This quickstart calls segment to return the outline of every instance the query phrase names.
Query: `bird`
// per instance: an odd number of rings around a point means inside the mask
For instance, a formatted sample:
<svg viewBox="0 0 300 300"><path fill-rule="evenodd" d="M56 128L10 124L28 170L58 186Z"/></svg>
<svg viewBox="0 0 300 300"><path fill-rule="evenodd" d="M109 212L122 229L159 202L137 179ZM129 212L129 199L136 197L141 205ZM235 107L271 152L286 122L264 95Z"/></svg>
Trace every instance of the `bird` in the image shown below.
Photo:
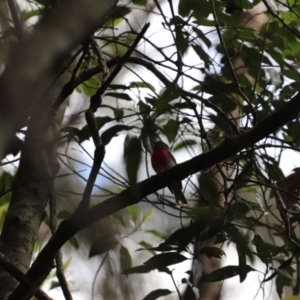
<svg viewBox="0 0 300 300"><path fill-rule="evenodd" d="M173 167L177 164L175 159L170 150L170 149L167 144L159 140L154 142L153 149L151 156L151 161L152 167L156 173L159 173L164 171ZM182 191L182 185L181 181L174 181L169 187L170 190L174 195L176 201L176 205L180 207L188 204L186 199Z"/></svg>

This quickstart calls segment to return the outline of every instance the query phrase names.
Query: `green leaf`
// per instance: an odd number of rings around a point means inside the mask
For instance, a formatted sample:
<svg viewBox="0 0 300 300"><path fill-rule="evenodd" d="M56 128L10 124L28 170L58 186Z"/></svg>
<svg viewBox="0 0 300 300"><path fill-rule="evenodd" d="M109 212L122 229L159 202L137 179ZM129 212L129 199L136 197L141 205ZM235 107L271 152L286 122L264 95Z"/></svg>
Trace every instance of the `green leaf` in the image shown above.
<svg viewBox="0 0 300 300"><path fill-rule="evenodd" d="M152 217L156 210L157 209L153 208L152 209L143 214L142 218L142 222L144 222L148 219Z"/></svg>
<svg viewBox="0 0 300 300"><path fill-rule="evenodd" d="M108 86L108 89L111 90L118 90L116 89L124 90L128 89L128 86L127 85L117 84L112 84Z"/></svg>
<svg viewBox="0 0 300 300"><path fill-rule="evenodd" d="M52 281L50 286L50 290L55 288L60 287L60 283L56 280Z"/></svg>
<svg viewBox="0 0 300 300"><path fill-rule="evenodd" d="M81 131L80 129L68 126L64 127L61 130L61 132L64 132L69 134L73 136L75 136L79 138L81 135Z"/></svg>
<svg viewBox="0 0 300 300"><path fill-rule="evenodd" d="M98 128L99 129L100 129L106 124L113 120L111 117L106 116L104 117L97 117L95 118Z"/></svg>
<svg viewBox="0 0 300 300"><path fill-rule="evenodd" d="M238 253L239 261L239 268L240 282L244 281L246 277L248 272L249 272L246 266L246 256L248 256L252 262L253 260L253 254L249 246L249 245L252 241L255 235L253 231L246 228L237 227L230 225L231 226L226 226L226 229L225 229L229 236L232 241L236 244L236 248Z"/></svg>
<svg viewBox="0 0 300 300"><path fill-rule="evenodd" d="M133 99L126 93L118 93L114 92L116 93L106 93L105 96L115 97L116 98L124 100L130 101Z"/></svg>
<svg viewBox="0 0 300 300"><path fill-rule="evenodd" d="M142 115L143 113L143 117L145 118L148 117L151 110L151 107L143 102L143 101L140 100L138 104L139 108L139 111Z"/></svg>
<svg viewBox="0 0 300 300"><path fill-rule="evenodd" d="M121 273L125 275L137 273L138 274L144 273L148 273L153 270L150 267L143 265L135 267L128 269L125 270Z"/></svg>
<svg viewBox="0 0 300 300"><path fill-rule="evenodd" d="M173 142L177 135L178 130L179 128L179 124L174 119L170 119L167 123L167 124L163 126L163 131L167 137L169 142Z"/></svg>
<svg viewBox="0 0 300 300"><path fill-rule="evenodd" d="M90 247L89 258L90 258L94 256L103 254L109 251L115 247L119 242L115 235L113 234L100 238L92 244L91 249Z"/></svg>
<svg viewBox="0 0 300 300"><path fill-rule="evenodd" d="M163 91L163 92L160 96L155 103L155 106L157 110L157 114L160 115L170 110L171 108L169 104L171 101L176 99L180 97L180 92L174 88L168 87L167 89Z"/></svg>
<svg viewBox="0 0 300 300"><path fill-rule="evenodd" d="M225 253L222 249L215 247L204 247L200 249L199 254L203 254L207 256L207 257L211 259L211 258L215 257L216 258L220 258L225 255Z"/></svg>
<svg viewBox="0 0 300 300"><path fill-rule="evenodd" d="M290 266L294 259L294 255L291 256L291 257L281 263L279 267L276 270L275 268L273 274L266 278L264 281L265 282L272 280L278 273L278 270L282 270L287 269L291 270ZM282 277L283 275L285 273L282 273ZM285 275L284 277L286 277Z"/></svg>
<svg viewBox="0 0 300 300"><path fill-rule="evenodd" d="M292 141L297 143L299 146L300 142L299 136L300 128L300 124L298 120L297 121L293 121L288 123L287 126L287 132L289 136Z"/></svg>
<svg viewBox="0 0 300 300"><path fill-rule="evenodd" d="M281 182L285 177L279 165L279 162L273 157L268 155L262 154L261 157L262 158L264 159L264 163L268 171L269 175L272 179L272 180L276 180L277 182Z"/></svg>
<svg viewBox="0 0 300 300"><path fill-rule="evenodd" d="M13 154L11 155L16 156L21 150L23 146L23 141L19 138L17 136L13 136L10 141L9 146L6 148L2 158L3 158L9 154Z"/></svg>
<svg viewBox="0 0 300 300"><path fill-rule="evenodd" d="M187 17L190 12L190 11L194 9L194 0L180 0L179 5L179 9L178 7L179 13L180 15L184 17Z"/></svg>
<svg viewBox="0 0 300 300"><path fill-rule="evenodd" d="M203 267L201 263L196 259L194 259L192 266L193 282L193 286L196 287L198 286L198 284L202 277L203 273Z"/></svg>
<svg viewBox="0 0 300 300"><path fill-rule="evenodd" d="M118 25L119 23L123 21L125 16L132 11L131 10L129 7L121 5L117 5L119 6L116 6L112 15L106 20L105 25L105 26L109 27L113 27Z"/></svg>
<svg viewBox="0 0 300 300"><path fill-rule="evenodd" d="M147 230L146 232L150 233L155 236L159 238L164 239L166 238L165 234L162 233L156 230Z"/></svg>
<svg viewBox="0 0 300 300"><path fill-rule="evenodd" d="M245 215L249 212L252 211L264 212L264 211L262 207L259 203L255 203L238 197L237 196L229 207L227 211L227 214L228 220L236 220L247 221L249 217ZM244 193L249 191L249 190L242 189L243 194ZM251 193L253 191L251 190L250 190Z"/></svg>
<svg viewBox="0 0 300 300"><path fill-rule="evenodd" d="M158 269L183 262L184 261L188 259L184 256L178 253L174 252L170 252L168 253L164 253L156 255L149 259L148 261L144 262L144 264L152 269Z"/></svg>
<svg viewBox="0 0 300 300"><path fill-rule="evenodd" d="M156 253L156 252L152 250L153 246L147 242L146 241L143 241L139 242L139 244L140 245L145 248L141 249L137 249L136 251L143 250L147 250L153 255L157 254Z"/></svg>
<svg viewBox="0 0 300 300"><path fill-rule="evenodd" d="M120 250L120 262L122 271L127 270L125 269L130 269L132 265L132 260L130 255L128 249L123 246L122 246Z"/></svg>
<svg viewBox="0 0 300 300"><path fill-rule="evenodd" d="M205 174L200 174L199 185L200 183L201 191L201 195L203 195L208 203L211 203L217 205L218 202L219 204L220 198L220 191L216 188L216 184L214 178L204 173ZM200 209L196 209L191 213L197 213L202 215L203 210L201 207ZM204 211L208 210L204 207Z"/></svg>
<svg viewBox="0 0 300 300"><path fill-rule="evenodd" d="M293 275L292 277L291 273L284 269L274 268L272 269L276 271L275 272L282 276L283 276L291 280L292 282L293 280Z"/></svg>
<svg viewBox="0 0 300 300"><path fill-rule="evenodd" d="M218 91L213 91L211 92L215 94L207 100L216 105L222 109L222 111L228 114L235 110L237 105L234 101L229 94L222 96L223 95L219 95ZM227 87L230 89L230 86ZM203 89L207 89L207 87Z"/></svg>
<svg viewBox="0 0 300 300"><path fill-rule="evenodd" d="M183 148L186 148L197 144L198 143L194 140L185 140L181 142L176 145L173 149L173 151L177 151Z"/></svg>
<svg viewBox="0 0 300 300"><path fill-rule="evenodd" d="M46 7L51 6L49 5L53 4L51 0L37 0L34 2L36 2Z"/></svg>
<svg viewBox="0 0 300 300"><path fill-rule="evenodd" d="M150 117L146 116L145 116L143 124L143 128L142 128L140 137L142 141L143 146L150 154L152 151L152 144L154 140L158 139L158 133L157 135L158 127Z"/></svg>
<svg viewBox="0 0 300 300"><path fill-rule="evenodd" d="M160 298L158 297L166 296L172 293L170 290L164 289L158 289L156 290L151 292L141 300L154 300Z"/></svg>
<svg viewBox="0 0 300 300"><path fill-rule="evenodd" d="M235 2L237 6L242 8L243 9L250 9L257 4L258 4L259 1L257 0L253 1L243 0L237 0L233 1Z"/></svg>
<svg viewBox="0 0 300 300"><path fill-rule="evenodd" d="M127 134L124 144L124 156L126 168L127 173L130 185L133 186L136 184L137 180L137 174L141 159L142 152L140 139L134 136L128 135Z"/></svg>
<svg viewBox="0 0 300 300"><path fill-rule="evenodd" d="M41 14L41 9L33 9L28 11L24 10L21 13L21 21L22 23L27 21L28 20L33 17L38 16Z"/></svg>
<svg viewBox="0 0 300 300"><path fill-rule="evenodd" d="M222 118L218 116L214 115L210 114L212 115L209 115L210 120L219 128L224 131L227 135L231 135L235 133L234 132L231 126Z"/></svg>
<svg viewBox="0 0 300 300"><path fill-rule="evenodd" d="M281 247L271 244L264 242L260 235L256 234L252 242L256 247L258 257L266 264L270 264L272 261L272 257L277 255L282 251L282 247Z"/></svg>
<svg viewBox="0 0 300 300"><path fill-rule="evenodd" d="M136 82L132 82L129 84L129 88L147 88L155 92L155 89L153 85L147 82L139 81L134 81Z"/></svg>
<svg viewBox="0 0 300 300"><path fill-rule="evenodd" d="M205 67L208 68L209 68L210 60L210 58L207 52L204 51L202 47L196 44L197 45L193 45L192 47L198 56L201 61L202 59L205 64Z"/></svg>
<svg viewBox="0 0 300 300"><path fill-rule="evenodd" d="M228 266L224 267L212 272L212 273L205 275L204 274L200 282L215 282L224 280L235 276L240 275L241 271L243 273L247 273L251 271L256 271L251 266L247 265L243 268L242 268L239 266Z"/></svg>
<svg viewBox="0 0 300 300"><path fill-rule="evenodd" d="M133 205L126 207L127 212L130 214L134 222L135 221L136 223L138 216L138 212L137 205Z"/></svg>
<svg viewBox="0 0 300 300"><path fill-rule="evenodd" d="M114 115L116 119L121 119L124 115L124 110L121 108L115 108L114 111Z"/></svg>
<svg viewBox="0 0 300 300"><path fill-rule="evenodd" d="M292 275L293 273L293 269L290 267L288 267L285 273L281 272L283 271L282 269L280 273L277 277L275 282L276 286L277 294L278 292L279 297L282 297L284 287L286 286L290 287L292 285L293 279Z"/></svg>
<svg viewBox="0 0 300 300"><path fill-rule="evenodd" d="M79 249L79 244L77 238L74 236L72 237L68 240L69 242L76 250Z"/></svg>
<svg viewBox="0 0 300 300"><path fill-rule="evenodd" d="M10 201L12 193L11 190L12 183L14 178L10 173L4 172L3 172L0 177L0 206L2 206L8 204Z"/></svg>
<svg viewBox="0 0 300 300"><path fill-rule="evenodd" d="M69 211L63 210L59 212L57 216L58 219L62 219L66 220L64 219L69 219L72 215Z"/></svg>
<svg viewBox="0 0 300 300"><path fill-rule="evenodd" d="M79 139L79 143L81 143L86 140L88 140L91 136L90 130L88 125L84 125L81 130L77 131L75 129L76 135L77 135ZM96 117L95 119L99 130L100 129L104 126L104 125L113 120L111 117L105 116L107 117Z"/></svg>
<svg viewBox="0 0 300 300"><path fill-rule="evenodd" d="M84 93L87 97L91 97L95 94L99 87L100 83L98 78L94 76L92 77L81 84L81 88Z"/></svg>
<svg viewBox="0 0 300 300"><path fill-rule="evenodd" d="M297 81L299 81L300 77L297 71L293 69L288 69L282 68L282 74L290 79Z"/></svg>
<svg viewBox="0 0 300 300"><path fill-rule="evenodd" d="M118 134L118 133L125 130L126 131L130 130L134 128L134 126L130 126L119 124L121 125L116 125L111 127L102 133L101 136L102 143L105 145L108 145L112 138L119 135Z"/></svg>
<svg viewBox="0 0 300 300"><path fill-rule="evenodd" d="M206 33L205 35L199 28L195 27L193 27L193 29L197 34L198 38L199 38L204 42L208 49L209 48L212 46L211 40L206 37Z"/></svg>
<svg viewBox="0 0 300 300"><path fill-rule="evenodd" d="M115 219L113 220L117 220L121 225L123 225L125 228L127 225L124 219L120 214L116 213L112 214L108 217Z"/></svg>
<svg viewBox="0 0 300 300"><path fill-rule="evenodd" d="M230 98L228 98L227 94L237 93L237 88L235 84L230 82L224 82L219 79L215 79L213 78L205 81L201 87L202 87L203 91L204 91L210 94L215 95L222 98L219 98L219 102L220 104L224 101L229 101L229 99L232 103L234 101Z"/></svg>
<svg viewBox="0 0 300 300"><path fill-rule="evenodd" d="M192 109L198 107L192 103L184 102L177 102L173 104L173 108L180 109L178 110L187 109ZM189 120L189 123L193 122L191 121L193 120Z"/></svg>
<svg viewBox="0 0 300 300"><path fill-rule="evenodd" d="M175 44L178 51L182 56L185 54L188 48L188 39L186 38L187 34L184 30L183 32L183 27L184 26L176 24L178 25L175 25ZM175 16L175 18L179 19L179 16Z"/></svg>
<svg viewBox="0 0 300 300"><path fill-rule="evenodd" d="M255 235L253 230L247 228L239 227L235 227L234 225L227 227L226 231L229 235L232 241L237 244L249 245L252 241ZM246 248L248 249L248 245Z"/></svg>
<svg viewBox="0 0 300 300"><path fill-rule="evenodd" d="M160 244L156 247L148 248L144 249L146 248L140 248L135 251L139 251L146 250L150 251L150 250L154 251L163 252L167 252L175 250L177 250L177 248L173 246L170 246L165 243L162 243Z"/></svg>

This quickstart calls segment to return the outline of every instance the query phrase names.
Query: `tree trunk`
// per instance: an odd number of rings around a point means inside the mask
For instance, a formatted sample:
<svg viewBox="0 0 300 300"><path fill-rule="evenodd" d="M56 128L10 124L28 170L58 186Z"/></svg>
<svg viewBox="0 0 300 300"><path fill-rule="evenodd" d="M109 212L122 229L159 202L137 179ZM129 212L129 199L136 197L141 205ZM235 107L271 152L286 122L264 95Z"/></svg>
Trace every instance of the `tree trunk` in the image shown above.
<svg viewBox="0 0 300 300"><path fill-rule="evenodd" d="M33 248L37 238L40 225L45 216L45 209L48 201L49 187L53 186L54 177L58 171L59 167L56 157L57 140L59 136L65 109L65 104L61 105L53 121L49 124L44 124L46 119L49 107L55 98L61 90L62 86L69 78L69 73L60 77L57 82L48 94L45 99L38 104L30 120L24 144L22 150L19 168L14 181L12 189L12 197L0 238L0 248L2 253L8 258L22 271L26 273L31 262ZM6 299L15 288L18 283L7 273L1 269L0 274L1 289L0 290L0 299Z"/></svg>

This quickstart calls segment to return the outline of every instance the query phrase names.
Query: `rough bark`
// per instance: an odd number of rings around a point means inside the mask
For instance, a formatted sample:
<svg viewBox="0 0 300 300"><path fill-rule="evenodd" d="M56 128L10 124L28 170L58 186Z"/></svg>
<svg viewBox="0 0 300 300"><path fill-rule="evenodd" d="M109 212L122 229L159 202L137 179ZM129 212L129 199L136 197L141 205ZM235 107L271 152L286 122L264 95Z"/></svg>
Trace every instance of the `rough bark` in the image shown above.
<svg viewBox="0 0 300 300"><path fill-rule="evenodd" d="M20 165L13 184L12 198L3 227L0 239L0 246L1 252L11 260L22 271L26 273L30 264L34 245L36 241L40 225L45 216L45 209L48 201L49 189L59 168L56 158L56 148L65 109L65 104L61 106L52 122L48 125L44 123L48 112L48 108L60 91L63 85L70 76L68 73L61 77L48 94L37 106L33 115L30 120L26 136L21 155ZM0 299L6 299L14 289L18 283L6 272L0 270L0 280L2 284L0 291Z"/></svg>
<svg viewBox="0 0 300 300"><path fill-rule="evenodd" d="M22 39L11 53L9 61L0 79L0 127L1 131L0 144L0 158L17 130L24 126L30 115L25 141L23 146L19 168L13 186L13 194L3 227L0 239L0 251L8 258L22 271L26 274L31 261L34 244L37 238L40 225L45 215L45 209L48 200L49 188L53 183L54 176L58 170L58 164L56 160L56 143L64 113L64 103L58 110L54 119L49 124L49 109L64 85L70 79L70 72L63 75L52 87L48 93L50 83L54 80L60 67L70 56L70 51L81 42L87 39L94 30L103 23L118 1L76 0L65 0L55 7L33 31ZM0 299L6 299L16 287L17 282L4 271L0 269L0 280L1 284Z"/></svg>

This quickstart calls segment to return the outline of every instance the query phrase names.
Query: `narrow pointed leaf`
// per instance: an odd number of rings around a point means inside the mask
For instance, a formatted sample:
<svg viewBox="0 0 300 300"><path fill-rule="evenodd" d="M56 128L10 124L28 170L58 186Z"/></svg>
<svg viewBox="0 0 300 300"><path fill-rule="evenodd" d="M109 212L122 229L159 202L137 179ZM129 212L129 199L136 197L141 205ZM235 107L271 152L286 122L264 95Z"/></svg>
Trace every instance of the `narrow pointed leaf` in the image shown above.
<svg viewBox="0 0 300 300"><path fill-rule="evenodd" d="M120 259L121 269L123 270L130 269L132 265L132 260L128 250L126 247L122 246L120 250Z"/></svg>
<svg viewBox="0 0 300 300"><path fill-rule="evenodd" d="M120 124L118 125L113 126L105 131L101 134L102 143L105 145L109 144L109 143L113 137L117 136L121 131L127 131L133 129L131 128L135 128L133 126L129 126Z"/></svg>
<svg viewBox="0 0 300 300"><path fill-rule="evenodd" d="M241 270L240 267L241 266L227 266L222 268L221 268L209 274L203 276L201 280L203 282L215 282L224 280L238 275L242 272L244 273L245 270ZM251 271L254 271L254 269L248 265L246 265L246 269L247 273Z"/></svg>
<svg viewBox="0 0 300 300"><path fill-rule="evenodd" d="M166 296L172 293L170 290L164 289L158 289L156 290L151 292L141 300L154 300L160 298L158 297Z"/></svg>

